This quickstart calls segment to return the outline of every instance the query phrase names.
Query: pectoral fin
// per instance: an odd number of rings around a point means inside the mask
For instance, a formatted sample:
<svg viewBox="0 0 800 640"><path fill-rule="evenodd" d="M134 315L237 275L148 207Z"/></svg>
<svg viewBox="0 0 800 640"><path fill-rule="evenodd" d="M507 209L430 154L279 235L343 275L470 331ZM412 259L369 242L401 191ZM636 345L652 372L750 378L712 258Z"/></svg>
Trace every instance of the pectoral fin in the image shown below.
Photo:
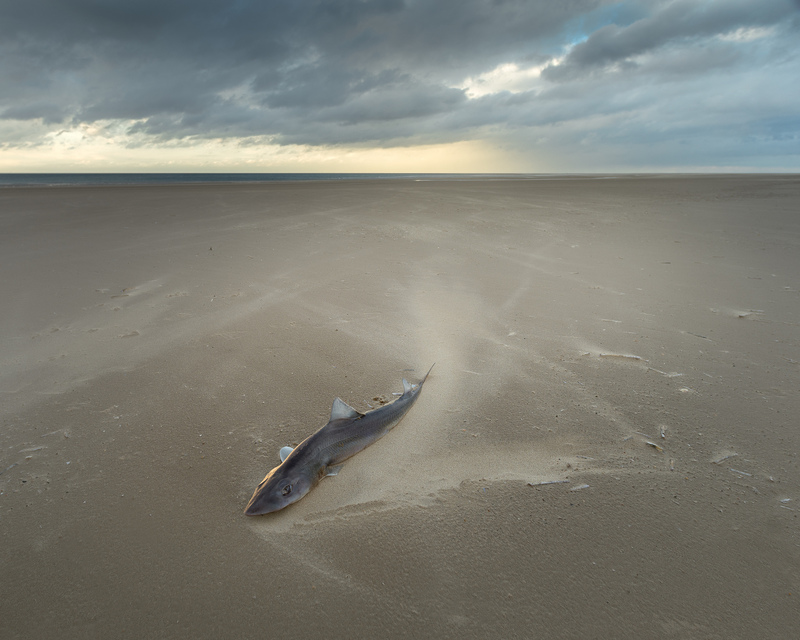
<svg viewBox="0 0 800 640"><path fill-rule="evenodd" d="M294 449L292 447L286 446L281 448L279 453L281 462L282 462L291 454Z"/></svg>
<svg viewBox="0 0 800 640"><path fill-rule="evenodd" d="M326 470L326 476L333 476L338 475L339 471L343 468L343 464L338 464L340 465L335 465L327 467Z"/></svg>
<svg viewBox="0 0 800 640"><path fill-rule="evenodd" d="M332 407L330 420L332 421L342 419L352 419L360 417L364 415L353 408L337 397L334 401Z"/></svg>

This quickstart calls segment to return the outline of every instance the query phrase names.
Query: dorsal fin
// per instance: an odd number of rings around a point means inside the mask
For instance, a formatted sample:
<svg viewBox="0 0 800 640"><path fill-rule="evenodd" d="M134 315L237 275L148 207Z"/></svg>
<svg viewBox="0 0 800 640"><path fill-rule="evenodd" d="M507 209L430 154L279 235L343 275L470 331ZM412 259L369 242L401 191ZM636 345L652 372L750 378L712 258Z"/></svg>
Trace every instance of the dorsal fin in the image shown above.
<svg viewBox="0 0 800 640"><path fill-rule="evenodd" d="M294 449L293 448L288 446L285 446L280 449L279 453L281 462L285 461L286 458L291 454Z"/></svg>
<svg viewBox="0 0 800 640"><path fill-rule="evenodd" d="M404 389L404 394L409 392L412 390L412 386L404 377L402 381Z"/></svg>
<svg viewBox="0 0 800 640"><path fill-rule="evenodd" d="M352 419L360 417L364 415L353 408L337 397L334 401L332 407L330 419L332 421L342 419Z"/></svg>

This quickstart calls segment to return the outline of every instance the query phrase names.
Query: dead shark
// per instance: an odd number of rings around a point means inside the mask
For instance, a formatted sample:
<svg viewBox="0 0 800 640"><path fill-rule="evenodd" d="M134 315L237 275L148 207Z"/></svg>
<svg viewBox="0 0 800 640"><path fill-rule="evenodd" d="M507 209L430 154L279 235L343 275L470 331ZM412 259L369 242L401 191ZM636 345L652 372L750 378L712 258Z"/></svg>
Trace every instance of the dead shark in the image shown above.
<svg viewBox="0 0 800 640"><path fill-rule="evenodd" d="M403 394L393 402L367 413L360 413L337 397L333 403L329 422L294 448L284 446L280 452L281 464L271 470L257 487L246 508L244 513L251 516L267 514L281 509L301 499L326 476L338 474L342 462L359 452L383 436L402 419L417 399L424 383L429 374L430 370L418 385L412 385L403 379Z"/></svg>

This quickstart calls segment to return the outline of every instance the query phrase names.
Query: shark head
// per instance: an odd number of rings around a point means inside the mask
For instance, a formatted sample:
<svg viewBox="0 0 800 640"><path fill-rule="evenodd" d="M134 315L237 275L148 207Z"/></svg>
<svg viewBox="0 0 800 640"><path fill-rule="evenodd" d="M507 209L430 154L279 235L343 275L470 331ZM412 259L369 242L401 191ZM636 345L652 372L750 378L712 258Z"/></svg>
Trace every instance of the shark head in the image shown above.
<svg viewBox="0 0 800 640"><path fill-rule="evenodd" d="M261 515L280 510L304 497L313 488L314 483L307 473L303 473L301 469L294 468L290 465L282 464L272 470L257 487L246 508L244 514L252 516Z"/></svg>

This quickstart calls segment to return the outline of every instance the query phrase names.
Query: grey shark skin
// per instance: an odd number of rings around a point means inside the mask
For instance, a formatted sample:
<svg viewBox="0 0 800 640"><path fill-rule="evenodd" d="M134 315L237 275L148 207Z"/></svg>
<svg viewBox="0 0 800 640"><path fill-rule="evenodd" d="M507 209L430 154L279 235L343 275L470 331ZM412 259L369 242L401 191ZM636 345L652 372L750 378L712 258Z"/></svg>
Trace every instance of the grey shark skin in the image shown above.
<svg viewBox="0 0 800 640"><path fill-rule="evenodd" d="M343 461L359 452L383 436L402 419L417 399L424 383L429 374L430 369L420 383L413 386L403 379L404 393L392 403L365 414L358 412L338 398L334 401L329 422L293 449L285 447L281 450L281 464L271 470L257 487L246 508L244 514L252 516L261 515L280 510L302 498L326 476L337 474Z"/></svg>

